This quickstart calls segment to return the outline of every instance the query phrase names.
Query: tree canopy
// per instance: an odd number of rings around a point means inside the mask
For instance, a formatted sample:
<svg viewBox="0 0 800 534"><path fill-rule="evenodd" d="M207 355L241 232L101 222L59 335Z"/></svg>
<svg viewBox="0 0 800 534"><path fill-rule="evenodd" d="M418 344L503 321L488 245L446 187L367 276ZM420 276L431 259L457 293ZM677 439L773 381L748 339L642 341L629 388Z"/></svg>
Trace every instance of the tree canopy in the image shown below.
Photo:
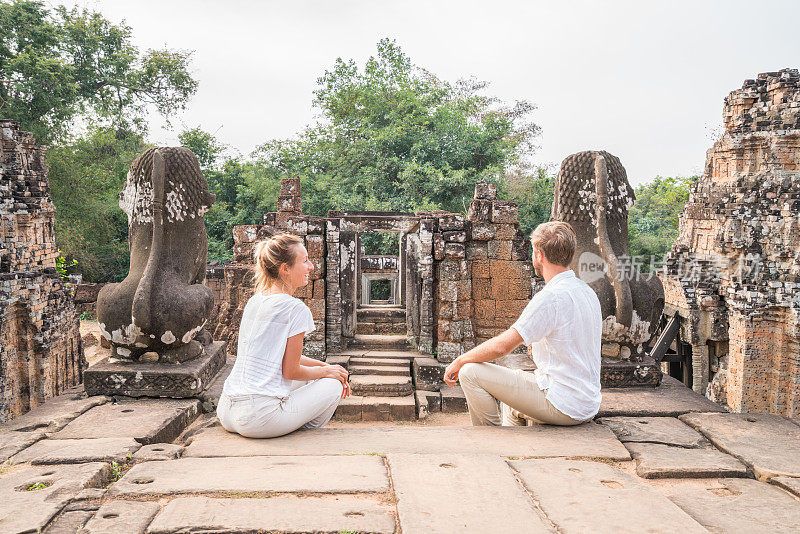
<svg viewBox="0 0 800 534"><path fill-rule="evenodd" d="M124 128L143 129L142 120L149 105L165 116L169 116L184 107L197 88L197 82L189 72L190 53L164 49L141 52L131 41L131 28L124 24L113 24L97 12L76 8L69 10L61 5L50 11L41 1L16 0L9 3L0 3L0 115L20 122L22 129L33 132L40 143L47 144L61 140L69 134L71 122L76 119Z"/></svg>

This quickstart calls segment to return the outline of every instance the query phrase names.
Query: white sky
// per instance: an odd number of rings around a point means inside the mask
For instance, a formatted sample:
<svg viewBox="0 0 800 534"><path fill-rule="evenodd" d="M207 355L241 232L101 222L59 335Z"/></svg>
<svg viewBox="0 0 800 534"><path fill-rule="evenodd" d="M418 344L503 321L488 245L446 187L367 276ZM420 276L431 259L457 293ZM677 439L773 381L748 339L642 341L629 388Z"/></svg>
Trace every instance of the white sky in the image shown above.
<svg viewBox="0 0 800 534"><path fill-rule="evenodd" d="M414 63L450 81L471 75L491 83L487 93L509 102L523 98L539 106L532 118L543 128L534 162L557 166L565 156L581 150L604 149L620 157L634 185L658 175L689 175L702 172L706 151L720 127L723 97L757 73L800 66L800 2L784 1L512 1L288 0L284 1L204 0L82 0L63 4L91 7L115 22L125 19L141 49L165 47L194 50L193 68L200 87L184 113L166 130L154 119L149 138L158 144L175 144L182 128L200 126L245 155L268 139L291 137L313 120L312 95L318 77L339 57L355 59L360 66L375 50L380 37L394 38Z"/></svg>

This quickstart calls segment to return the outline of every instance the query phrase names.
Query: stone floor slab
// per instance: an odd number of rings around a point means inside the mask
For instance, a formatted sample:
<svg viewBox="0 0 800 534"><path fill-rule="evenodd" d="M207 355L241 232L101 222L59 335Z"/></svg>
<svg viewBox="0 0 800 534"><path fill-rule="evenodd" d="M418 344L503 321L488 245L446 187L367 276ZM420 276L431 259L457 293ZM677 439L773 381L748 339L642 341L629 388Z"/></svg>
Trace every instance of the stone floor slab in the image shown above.
<svg viewBox="0 0 800 534"><path fill-rule="evenodd" d="M125 501L111 501L103 504L96 513L93 518L88 521L79 534L143 534L152 520L161 508L156 502Z"/></svg>
<svg viewBox="0 0 800 534"><path fill-rule="evenodd" d="M622 416L661 416L674 417L681 414L692 412L725 412L723 408L710 400L686 387L683 383L669 376L664 375L660 386L655 388L645 387L619 388L603 388L602 393L602 402L597 417Z"/></svg>
<svg viewBox="0 0 800 534"><path fill-rule="evenodd" d="M9 430L7 431L0 431L0 464L6 461L11 457L42 439L46 436L46 432L42 430L24 431L15 431Z"/></svg>
<svg viewBox="0 0 800 534"><path fill-rule="evenodd" d="M736 457L752 469L759 480L765 480L780 475L800 477L800 427L784 417L772 414L736 414L732 413L718 414L697 413L680 416L682 420L702 433L720 449Z"/></svg>
<svg viewBox="0 0 800 534"><path fill-rule="evenodd" d="M54 439L115 438L130 437L142 444L147 444L172 441L196 418L200 411L200 404L198 400L150 399L102 405L92 408L69 423L65 428L51 436Z"/></svg>
<svg viewBox="0 0 800 534"><path fill-rule="evenodd" d="M133 456L133 460L137 462L146 461L158 461L175 459L179 457L183 449L183 447L179 445L163 443L158 443L142 446Z"/></svg>
<svg viewBox="0 0 800 534"><path fill-rule="evenodd" d="M6 533L27 532L39 532L68 503L70 499L87 486L101 486L107 475L109 467L103 463L88 463L72 465L52 466L21 466L12 468L0 476L0 532Z"/></svg>
<svg viewBox="0 0 800 534"><path fill-rule="evenodd" d="M630 443L625 444L637 463L636 473L643 478L700 478L723 477L746 477L748 473L746 466L730 455L721 452L713 448L685 448L653 443Z"/></svg>
<svg viewBox="0 0 800 534"><path fill-rule="evenodd" d="M50 398L43 404L16 418L9 422L0 425L0 432L15 430L31 431L36 430L43 430L49 432L55 432L61 429L74 419L91 408L109 402L109 397L101 396L87 397L81 386L77 386L60 395Z"/></svg>
<svg viewBox="0 0 800 534"><path fill-rule="evenodd" d="M615 460L630 460L629 453L608 428L598 424L587 423L571 427L541 425L530 427L422 427L328 428L298 431L282 437L265 440L251 439L227 432L219 426L204 428L196 434L184 452L184 457L299 455L317 455L322 451L330 455L377 453L484 453L502 456L531 457L579 457Z"/></svg>
<svg viewBox="0 0 800 534"><path fill-rule="evenodd" d="M83 510L73 510L62 513L48 525L44 531L44 534L74 534L80 531L80 530L92 516L95 512Z"/></svg>
<svg viewBox="0 0 800 534"><path fill-rule="evenodd" d="M518 473L524 485L545 514L556 526L559 532L568 533L670 532L693 533L706 532L700 525L656 490L640 480L607 464L598 462L557 459L541 460L524 460L509 462Z"/></svg>
<svg viewBox="0 0 800 534"><path fill-rule="evenodd" d="M10 463L14 464L23 463L31 463L35 465L48 464L124 461L128 455L132 455L142 446L132 438L96 438L94 439L66 439L62 440L44 439L27 448L10 459Z"/></svg>
<svg viewBox="0 0 800 534"><path fill-rule="evenodd" d="M342 457L320 456L298 457L190 458L136 464L118 481L109 488L109 496L126 496L226 492L314 492L329 493L384 492L390 487L383 459L377 456L352 456Z"/></svg>
<svg viewBox="0 0 800 534"><path fill-rule="evenodd" d="M297 533L318 532L366 532L378 534L390 534L395 532L396 523L390 506L377 498L368 496L337 495L331 496L301 498L293 496L283 496L268 498L245 498L227 499L196 497L180 497L169 502L150 525L147 534L169 534L193 532L215 532L238 533L267 532Z"/></svg>
<svg viewBox="0 0 800 534"><path fill-rule="evenodd" d="M525 491L521 488L512 471L501 457L491 455L435 454L390 454L388 457L401 527L404 534L420 533L487 532L498 533L539 532L554 532L552 528L538 513Z"/></svg>
<svg viewBox="0 0 800 534"><path fill-rule="evenodd" d="M800 524L800 502L784 491L769 484L750 479L722 479L706 486L693 484L677 485L664 489L670 499L709 530L716 533L745 532L749 534L762 533L778 534L783 533L796 533Z"/></svg>
<svg viewBox="0 0 800 534"><path fill-rule="evenodd" d="M770 482L799 497L800 497L800 478L780 476L771 479Z"/></svg>
<svg viewBox="0 0 800 534"><path fill-rule="evenodd" d="M609 427L623 443L635 442L658 443L683 447L699 447L707 442L701 434L676 418L670 417L610 417L600 419L599 422Z"/></svg>

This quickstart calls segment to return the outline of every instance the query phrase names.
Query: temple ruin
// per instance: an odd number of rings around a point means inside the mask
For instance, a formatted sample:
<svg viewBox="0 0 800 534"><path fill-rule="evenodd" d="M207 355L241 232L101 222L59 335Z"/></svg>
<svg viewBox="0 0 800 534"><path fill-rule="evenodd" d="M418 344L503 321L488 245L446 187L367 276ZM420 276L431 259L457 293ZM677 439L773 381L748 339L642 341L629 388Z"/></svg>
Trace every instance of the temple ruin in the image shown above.
<svg viewBox="0 0 800 534"><path fill-rule="evenodd" d="M800 412L800 76L796 68L775 72L759 74L755 80L748 80L725 99L723 110L725 133L707 152L704 175L693 186L679 223L679 235L665 262L664 281L667 313L681 316L680 341L691 346L691 387L737 412L768 412L797 417Z"/></svg>
<svg viewBox="0 0 800 534"><path fill-rule="evenodd" d="M59 255L54 236L55 207L51 201L44 160L44 150L36 144L32 134L20 131L17 122L0 120L0 271L0 422L17 417L70 387L81 382L84 364L78 318L71 291L61 279L56 269L56 261Z"/></svg>

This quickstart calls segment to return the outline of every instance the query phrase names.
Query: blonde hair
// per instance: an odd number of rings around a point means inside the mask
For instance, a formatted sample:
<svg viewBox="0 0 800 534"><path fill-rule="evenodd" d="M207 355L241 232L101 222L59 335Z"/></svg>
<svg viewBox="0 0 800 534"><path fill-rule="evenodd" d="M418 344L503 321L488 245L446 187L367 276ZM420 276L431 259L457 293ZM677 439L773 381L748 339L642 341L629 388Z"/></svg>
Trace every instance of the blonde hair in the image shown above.
<svg viewBox="0 0 800 534"><path fill-rule="evenodd" d="M549 262L564 267L568 267L573 259L577 245L577 238L574 230L569 223L558 221L553 221L539 224L530 236L532 246L541 251Z"/></svg>
<svg viewBox="0 0 800 534"><path fill-rule="evenodd" d="M284 262L293 267L298 253L294 249L296 245L303 245L303 240L294 234L280 233L257 243L254 248L254 257L255 263L254 270L255 288L256 292L262 292L270 289L279 278L279 269Z"/></svg>

